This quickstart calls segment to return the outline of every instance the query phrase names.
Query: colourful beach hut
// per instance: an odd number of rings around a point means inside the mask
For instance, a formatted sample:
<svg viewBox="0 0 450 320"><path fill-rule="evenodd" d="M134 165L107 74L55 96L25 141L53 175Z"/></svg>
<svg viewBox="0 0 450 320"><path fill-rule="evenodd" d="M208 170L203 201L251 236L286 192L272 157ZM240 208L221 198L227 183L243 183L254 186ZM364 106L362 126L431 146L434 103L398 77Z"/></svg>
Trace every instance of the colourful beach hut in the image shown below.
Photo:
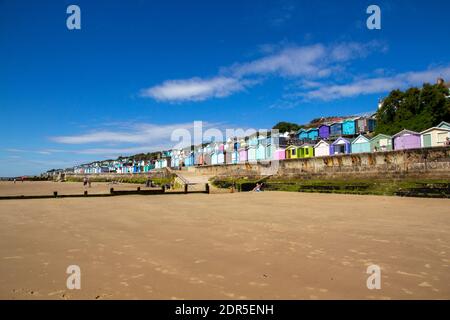
<svg viewBox="0 0 450 320"><path fill-rule="evenodd" d="M307 135L307 139L311 141L313 141L317 140L319 135L319 132L318 128L311 128L306 131Z"/></svg>
<svg viewBox="0 0 450 320"><path fill-rule="evenodd" d="M330 125L330 136L338 136L342 135L342 123L340 122L335 122Z"/></svg>
<svg viewBox="0 0 450 320"><path fill-rule="evenodd" d="M359 135L358 137L351 142L351 153L367 153L371 152L370 141L368 138L362 135Z"/></svg>
<svg viewBox="0 0 450 320"><path fill-rule="evenodd" d="M312 144L304 143L306 144L301 145L298 150L299 154L298 158L310 158L314 156L314 149Z"/></svg>
<svg viewBox="0 0 450 320"><path fill-rule="evenodd" d="M238 162L240 161L239 154L240 156L239 149L239 144L240 143L236 142L232 151L231 163L234 164L240 163Z"/></svg>
<svg viewBox="0 0 450 320"><path fill-rule="evenodd" d="M299 158L299 146L291 145L286 148L286 159L295 159Z"/></svg>
<svg viewBox="0 0 450 320"><path fill-rule="evenodd" d="M438 127L433 127L428 129L421 132L421 146L424 147L434 147L445 146L446 144L447 139L450 139L450 128Z"/></svg>
<svg viewBox="0 0 450 320"><path fill-rule="evenodd" d="M351 153L351 141L342 137L339 137L338 139L333 142L330 146L330 153L331 155L340 154L347 154Z"/></svg>
<svg viewBox="0 0 450 320"><path fill-rule="evenodd" d="M330 144L327 142L323 140L321 140L316 144L314 146L314 153L316 157L323 156L329 156L330 154Z"/></svg>
<svg viewBox="0 0 450 320"><path fill-rule="evenodd" d="M266 144L261 141L260 142L256 149L256 160L260 161L261 160L265 160L266 158Z"/></svg>
<svg viewBox="0 0 450 320"><path fill-rule="evenodd" d="M436 126L439 128L441 128L450 129L450 124L444 121L441 122L441 123Z"/></svg>
<svg viewBox="0 0 450 320"><path fill-rule="evenodd" d="M356 133L356 123L355 119L347 119L343 121L342 126L342 135L355 135Z"/></svg>
<svg viewBox="0 0 450 320"><path fill-rule="evenodd" d="M420 133L409 130L404 129L398 133L393 136L393 144L394 150L412 149L421 147L421 137Z"/></svg>
<svg viewBox="0 0 450 320"><path fill-rule="evenodd" d="M282 148L277 148L274 152L274 154L273 159L276 160L284 160L286 157L286 149Z"/></svg>
<svg viewBox="0 0 450 320"><path fill-rule="evenodd" d="M249 145L247 151L247 161L250 162L255 162L257 161L256 156L256 150L257 146L255 145Z"/></svg>
<svg viewBox="0 0 450 320"><path fill-rule="evenodd" d="M306 140L308 137L308 135L307 130L302 128L303 129L301 129L297 131L297 135L298 139L302 140Z"/></svg>
<svg viewBox="0 0 450 320"><path fill-rule="evenodd" d="M361 117L356 120L356 124L357 128L356 129L357 133L366 133L373 132L375 129L376 124L376 120L372 118L365 117Z"/></svg>
<svg viewBox="0 0 450 320"><path fill-rule="evenodd" d="M393 150L392 141L392 136L387 135L383 134L379 134L369 140L371 141L370 142L371 152L384 151L391 151Z"/></svg>
<svg viewBox="0 0 450 320"><path fill-rule="evenodd" d="M323 124L319 126L318 130L318 134L321 139L327 139L330 135L330 126L325 124Z"/></svg>

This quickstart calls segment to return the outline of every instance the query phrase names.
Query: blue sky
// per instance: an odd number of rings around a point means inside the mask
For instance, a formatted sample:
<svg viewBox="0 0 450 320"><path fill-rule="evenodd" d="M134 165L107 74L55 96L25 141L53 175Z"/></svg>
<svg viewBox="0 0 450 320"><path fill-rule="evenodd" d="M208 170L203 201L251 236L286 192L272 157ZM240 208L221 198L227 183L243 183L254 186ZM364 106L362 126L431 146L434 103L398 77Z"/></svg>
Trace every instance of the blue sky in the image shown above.
<svg viewBox="0 0 450 320"><path fill-rule="evenodd" d="M171 146L170 135L177 128L190 128L195 120L203 121L206 127L231 128L270 128L278 121L306 122L320 116L358 114L375 110L378 100L391 90L434 81L439 76L450 79L450 49L448 16L450 2L437 0L421 1L242 1L42 1L0 0L0 111L1 117L0 176L35 174L53 168L66 167L85 162L141 152L153 151ZM71 3L81 7L81 30L68 30L66 26L66 9ZM381 7L381 30L369 30L366 26L366 9L371 3Z"/></svg>

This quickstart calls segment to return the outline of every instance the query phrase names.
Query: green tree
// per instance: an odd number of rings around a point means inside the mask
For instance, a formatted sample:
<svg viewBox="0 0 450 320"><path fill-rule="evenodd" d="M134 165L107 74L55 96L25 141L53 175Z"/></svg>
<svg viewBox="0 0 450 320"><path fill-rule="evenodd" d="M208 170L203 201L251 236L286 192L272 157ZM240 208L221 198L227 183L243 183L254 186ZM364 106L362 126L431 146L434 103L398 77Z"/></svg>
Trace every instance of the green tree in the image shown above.
<svg viewBox="0 0 450 320"><path fill-rule="evenodd" d="M450 105L449 90L445 86L436 84L434 85L424 84L422 88L410 88L405 91L394 90L384 99L382 107L377 112L377 122L376 133L394 134L404 129L414 130L419 132L436 125L443 121L450 121Z"/></svg>
<svg viewBox="0 0 450 320"><path fill-rule="evenodd" d="M272 128L274 129L278 129L280 133L295 131L298 131L302 126L299 125L294 123L286 122L279 122Z"/></svg>

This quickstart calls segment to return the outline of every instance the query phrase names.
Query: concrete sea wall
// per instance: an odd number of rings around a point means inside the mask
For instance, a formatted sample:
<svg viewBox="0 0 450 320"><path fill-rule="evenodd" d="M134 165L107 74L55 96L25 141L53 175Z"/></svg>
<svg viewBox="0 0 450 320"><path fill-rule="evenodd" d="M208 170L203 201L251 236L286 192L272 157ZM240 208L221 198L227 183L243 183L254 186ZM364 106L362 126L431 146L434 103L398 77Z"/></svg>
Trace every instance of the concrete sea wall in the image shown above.
<svg viewBox="0 0 450 320"><path fill-rule="evenodd" d="M217 176L259 176L272 174L276 177L331 178L390 178L417 177L421 178L450 179L450 147L435 147L384 152L338 155L300 159L287 159L277 163L268 161L255 163L192 167L185 168L189 171L200 175Z"/></svg>

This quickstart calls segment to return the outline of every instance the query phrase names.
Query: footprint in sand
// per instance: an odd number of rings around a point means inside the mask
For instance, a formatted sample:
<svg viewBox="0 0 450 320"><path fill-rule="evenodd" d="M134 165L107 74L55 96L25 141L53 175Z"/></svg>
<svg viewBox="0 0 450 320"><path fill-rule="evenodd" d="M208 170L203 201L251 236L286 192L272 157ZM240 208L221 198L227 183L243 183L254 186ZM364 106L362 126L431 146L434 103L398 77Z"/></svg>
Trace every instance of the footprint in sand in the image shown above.
<svg viewBox="0 0 450 320"><path fill-rule="evenodd" d="M58 290L60 291L56 291L48 293L48 296L52 296L61 294L65 292L64 290Z"/></svg>
<svg viewBox="0 0 450 320"><path fill-rule="evenodd" d="M432 285L427 282L423 282L419 284L418 285L418 286L423 287L432 287Z"/></svg>
<svg viewBox="0 0 450 320"><path fill-rule="evenodd" d="M195 260L194 263L197 264L203 263L207 261L208 260L200 259L199 260Z"/></svg>

